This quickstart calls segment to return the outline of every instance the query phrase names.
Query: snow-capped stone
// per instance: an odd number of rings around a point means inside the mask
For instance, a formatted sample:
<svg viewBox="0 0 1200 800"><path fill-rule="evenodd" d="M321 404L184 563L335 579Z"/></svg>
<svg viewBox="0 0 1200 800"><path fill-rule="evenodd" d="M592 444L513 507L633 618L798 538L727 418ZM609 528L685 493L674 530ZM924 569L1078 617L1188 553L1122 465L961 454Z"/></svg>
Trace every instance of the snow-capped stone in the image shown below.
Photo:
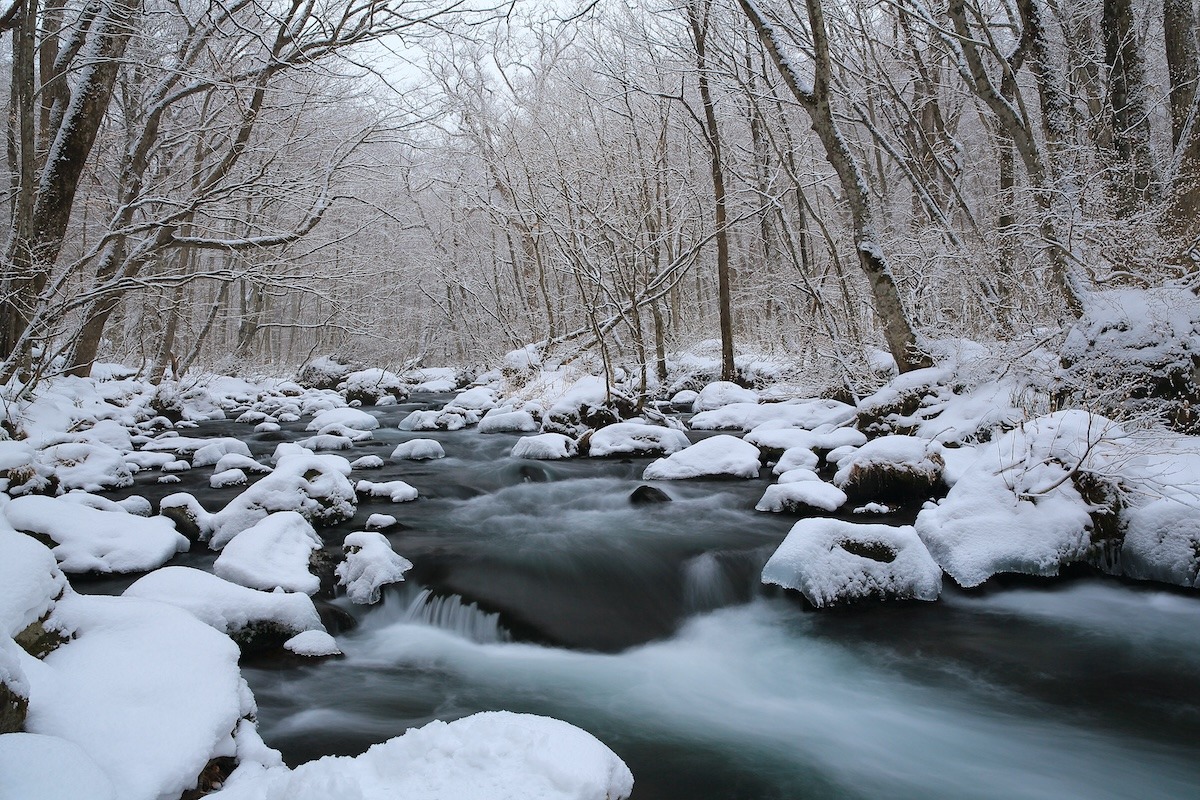
<svg viewBox="0 0 1200 800"><path fill-rule="evenodd" d="M529 412L524 410L499 412L499 409L492 409L487 412L480 421L478 429L480 433L531 432L539 430L541 425Z"/></svg>
<svg viewBox="0 0 1200 800"><path fill-rule="evenodd" d="M787 426L808 430L815 430L825 426L833 427L843 425L855 418L856 411L853 406L831 400L793 400L780 403L735 403L712 410L698 413L689 420L690 427L697 430L739 430L748 432L768 423L781 427Z"/></svg>
<svg viewBox="0 0 1200 800"><path fill-rule="evenodd" d="M225 546L213 565L213 572L221 578L247 587L269 591L277 588L312 595L320 589L320 579L309 571L310 559L313 551L322 547L323 543L309 522L296 511L282 511L271 514L248 529L237 534Z"/></svg>
<svg viewBox="0 0 1200 800"><path fill-rule="evenodd" d="M661 458L649 465L641 476L646 480L663 479L671 480L711 476L729 476L747 479L759 477L759 449L734 436L720 434L702 440L665 458Z"/></svg>
<svg viewBox="0 0 1200 800"><path fill-rule="evenodd" d="M214 474L231 469L239 469L247 473L265 474L271 472L272 468L253 459L240 454L230 453L221 457L214 467Z"/></svg>
<svg viewBox="0 0 1200 800"><path fill-rule="evenodd" d="M397 524L397 518L391 515L374 513L368 516L364 526L368 530L382 530L393 526Z"/></svg>
<svg viewBox="0 0 1200 800"><path fill-rule="evenodd" d="M52 551L64 572L141 572L159 567L177 553L189 549L189 541L177 531L173 522L162 516L147 519L126 513L100 511L71 501L41 496L27 496L13 499L2 509L9 523L16 529L46 536L56 543Z"/></svg>
<svg viewBox="0 0 1200 800"><path fill-rule="evenodd" d="M109 778L83 749L74 743L56 736L17 732L0 736L0 775L4 776L0 786L0 800L31 800L35 798L47 800L118 800L112 783Z"/></svg>
<svg viewBox="0 0 1200 800"><path fill-rule="evenodd" d="M63 490L80 489L91 492L130 486L133 482L132 474L121 452L107 445L77 442L71 442L46 447L38 453L38 461L44 466L52 470Z"/></svg>
<svg viewBox="0 0 1200 800"><path fill-rule="evenodd" d="M1121 551L1120 562L1123 574L1136 579L1159 581L1192 588L1200 588L1200 514L1195 507L1171 498L1163 498L1127 512L1125 516L1127 526Z"/></svg>
<svg viewBox="0 0 1200 800"><path fill-rule="evenodd" d="M670 455L688 447L691 443L683 432L675 429L635 422L624 422L609 425L594 431L590 438L588 453L589 457L602 457L631 454L638 455L653 454Z"/></svg>
<svg viewBox="0 0 1200 800"><path fill-rule="evenodd" d="M214 474L210 477L209 484L211 488L218 489L236 485L243 485L248 482L248 478L244 472L240 469L228 469Z"/></svg>
<svg viewBox="0 0 1200 800"><path fill-rule="evenodd" d="M54 606L55 601L67 587L67 581L50 550L29 536L13 531L0 513L0 588L0 637L14 637L30 625L47 616Z"/></svg>
<svg viewBox="0 0 1200 800"><path fill-rule="evenodd" d="M221 794L222 800L257 800L329 797L329 787L336 787L340 797L385 798L475 798L491 800L618 800L630 796L634 779L626 766L613 752L589 734L566 723L549 718L497 711L479 713L450 723L435 721L371 748L357 757L328 757L290 769L283 767L233 776Z"/></svg>
<svg viewBox="0 0 1200 800"><path fill-rule="evenodd" d="M872 440L838 462L838 469L832 481L853 500L896 500L919 499L926 496L939 485L944 464L939 443L917 437L898 435L889 435Z"/></svg>
<svg viewBox="0 0 1200 800"><path fill-rule="evenodd" d="M825 518L811 518L798 521L763 569L762 582L800 591L816 608L869 599L903 599L936 600L941 591L941 571L911 526L895 527L877 524L860 524Z"/></svg>
<svg viewBox="0 0 1200 800"><path fill-rule="evenodd" d="M216 465L223 456L234 454L247 458L251 458L251 453L247 445L239 439L225 437L215 440L196 449L192 458L193 467Z"/></svg>
<svg viewBox="0 0 1200 800"><path fill-rule="evenodd" d="M315 415L304 429L308 431L319 431L331 425L341 425L348 429L365 432L379 429L379 423L376 417L369 413L353 408L335 408L322 411Z"/></svg>
<svg viewBox="0 0 1200 800"><path fill-rule="evenodd" d="M368 470L381 469L386 463L381 457L374 455L363 456L351 462L350 467L354 470Z"/></svg>
<svg viewBox="0 0 1200 800"><path fill-rule="evenodd" d="M847 502L846 494L836 487L819 480L799 480L768 486L755 508L757 511L774 512L804 513L814 510L831 512L836 510Z"/></svg>
<svg viewBox="0 0 1200 800"><path fill-rule="evenodd" d="M333 637L323 630L309 630L300 633L287 640L283 645L285 649L297 655L309 657L323 657L341 655L341 651Z"/></svg>
<svg viewBox="0 0 1200 800"><path fill-rule="evenodd" d="M728 381L717 381L707 385L702 388L693 402L692 409L695 412L709 411L736 403L755 404L759 402L759 395L755 392Z"/></svg>
<svg viewBox="0 0 1200 800"><path fill-rule="evenodd" d="M403 481L398 480L382 482L374 482L360 479L355 486L355 490L358 494L374 497L385 497L394 503L410 502L417 499L419 493L415 488Z"/></svg>
<svg viewBox="0 0 1200 800"><path fill-rule="evenodd" d="M375 405L382 397L389 396L398 400L406 398L409 392L407 385L394 373L378 368L370 368L349 373L337 388L344 393L348 402L352 404L357 403L361 405Z"/></svg>
<svg viewBox="0 0 1200 800"><path fill-rule="evenodd" d="M575 440L562 434L554 433L544 433L533 436L523 437L517 441L510 454L514 458L537 460L556 460L574 457L577 453L577 445Z"/></svg>
<svg viewBox="0 0 1200 800"><path fill-rule="evenodd" d="M345 587L349 598L353 603L368 604L378 602L382 585L404 581L404 572L412 568L411 562L395 553L386 537L379 533L367 531L352 533L345 538L343 546L346 558L335 570L339 585Z"/></svg>
<svg viewBox="0 0 1200 800"><path fill-rule="evenodd" d="M418 438L409 440L398 445L391 454L391 458L398 460L402 459L411 460L424 460L437 459L445 457L445 452L441 444L436 439Z"/></svg>
<svg viewBox="0 0 1200 800"><path fill-rule="evenodd" d="M468 410L483 411L488 411L496 406L496 392L491 387L480 386L468 389L460 393L447 405Z"/></svg>
<svg viewBox="0 0 1200 800"><path fill-rule="evenodd" d="M798 469L815 470L821 459L806 446L795 446L785 449L773 468L773 474L780 475L789 471Z"/></svg>

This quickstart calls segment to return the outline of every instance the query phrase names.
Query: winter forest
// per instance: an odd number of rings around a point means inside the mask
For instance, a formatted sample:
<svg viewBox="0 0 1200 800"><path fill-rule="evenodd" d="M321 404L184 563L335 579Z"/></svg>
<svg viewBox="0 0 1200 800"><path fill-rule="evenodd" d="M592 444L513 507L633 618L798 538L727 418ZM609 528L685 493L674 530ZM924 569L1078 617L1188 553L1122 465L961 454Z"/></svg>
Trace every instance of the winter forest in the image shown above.
<svg viewBox="0 0 1200 800"><path fill-rule="evenodd" d="M0 800L425 799L682 800L1185 797L1200 783L1200 7L1185 0L0 0L0 80L8 84L0 190L7 211L0 276Z"/></svg>

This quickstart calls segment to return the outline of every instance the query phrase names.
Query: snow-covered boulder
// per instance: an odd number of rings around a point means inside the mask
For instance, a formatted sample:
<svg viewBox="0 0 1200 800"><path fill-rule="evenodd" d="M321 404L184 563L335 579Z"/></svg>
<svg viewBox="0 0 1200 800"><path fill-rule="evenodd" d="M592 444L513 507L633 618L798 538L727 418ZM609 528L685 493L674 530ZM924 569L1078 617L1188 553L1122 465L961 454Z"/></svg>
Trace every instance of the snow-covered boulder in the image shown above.
<svg viewBox="0 0 1200 800"><path fill-rule="evenodd" d="M543 432L561 434L577 438L589 429L599 428L619 422L634 415L635 403L614 389L599 376L585 376L573 382L558 395L548 406L542 421Z"/></svg>
<svg viewBox="0 0 1200 800"><path fill-rule="evenodd" d="M249 457L235 453L228 453L220 458L214 467L214 473L222 472L226 470L237 469L247 473L264 474L271 472L272 468Z"/></svg>
<svg viewBox="0 0 1200 800"><path fill-rule="evenodd" d="M300 633L290 638L283 644L283 648L297 655L308 657L324 657L341 655L341 651L333 637L323 630L309 630Z"/></svg>
<svg viewBox="0 0 1200 800"><path fill-rule="evenodd" d="M247 445L239 439L228 437L222 437L201 446L195 450L192 459L192 467L208 466L217 464L224 456L232 454L241 456L245 458L251 458L251 453Z"/></svg>
<svg viewBox="0 0 1200 800"><path fill-rule="evenodd" d="M240 469L229 469L214 473L209 480L209 484L211 488L216 489L225 488L230 486L243 485L248 482L248 476Z"/></svg>
<svg viewBox="0 0 1200 800"><path fill-rule="evenodd" d="M354 489L348 478L351 472L349 461L339 456L323 454L317 455L298 448L284 450L274 470L233 499L221 510L212 514L205 514L199 504L176 495L163 501L172 500L171 507L183 503L187 516L196 518L201 538L209 538L209 546L218 551L235 535L275 512L282 511L297 511L315 526L332 525L352 517L356 511L357 499Z"/></svg>
<svg viewBox="0 0 1200 800"><path fill-rule="evenodd" d="M363 456L351 462L351 466L352 470L372 470L384 468L386 462L381 457L374 455Z"/></svg>
<svg viewBox="0 0 1200 800"><path fill-rule="evenodd" d="M589 457L605 457L619 455L670 455L688 447L691 443L683 432L675 429L635 422L624 422L606 426L592 432L589 438L588 453Z"/></svg>
<svg viewBox="0 0 1200 800"><path fill-rule="evenodd" d="M757 426L745 436L745 440L765 451L781 451L797 447L801 447L815 451L829 451L846 446L860 447L868 441L866 435L854 428L823 425L812 431L781 424L777 421L769 421Z"/></svg>
<svg viewBox="0 0 1200 800"><path fill-rule="evenodd" d="M832 482L854 501L914 500L927 498L940 484L944 464L939 443L916 437L901 435L889 435L872 440L838 462L838 468Z"/></svg>
<svg viewBox="0 0 1200 800"><path fill-rule="evenodd" d="M349 437L329 433L320 434L297 441L298 445L312 451L343 451L353 449L354 441Z"/></svg>
<svg viewBox="0 0 1200 800"><path fill-rule="evenodd" d="M391 454L391 459L402 460L426 460L443 458L446 454L441 444L436 439L418 438L409 440L398 445Z"/></svg>
<svg viewBox="0 0 1200 800"><path fill-rule="evenodd" d="M716 381L705 386L701 389L693 402L692 408L693 412L703 412L712 410L736 403L756 404L760 401L757 393L729 381Z"/></svg>
<svg viewBox="0 0 1200 800"><path fill-rule="evenodd" d="M780 403L734 403L712 410L698 413L689 420L690 427L697 430L737 430L748 432L768 424L774 427L789 427L811 430L842 425L854 419L855 413L854 407L832 400L793 400Z"/></svg>
<svg viewBox="0 0 1200 800"><path fill-rule="evenodd" d="M171 520L161 516L145 518L122 512L101 511L71 501L40 496L27 496L14 499L3 507L3 511L9 523L18 530L47 537L55 543L52 551L64 572L140 572L157 568L179 552L188 550L190 543L176 528Z"/></svg>
<svg viewBox="0 0 1200 800"><path fill-rule="evenodd" d="M381 482L374 482L360 479L354 487L358 494L373 497L382 497L387 498L394 503L412 502L418 498L418 491L406 482L398 480Z"/></svg>
<svg viewBox="0 0 1200 800"><path fill-rule="evenodd" d="M930 601L938 599L941 588L941 571L911 526L895 527L877 524L859 524L824 518L811 518L798 521L764 567L762 582L800 591L809 602L817 608L866 600L915 599Z"/></svg>
<svg viewBox="0 0 1200 800"><path fill-rule="evenodd" d="M480 421L478 429L480 433L531 432L540 430L540 423L527 411L522 410L514 411L500 411L495 408L486 413Z"/></svg>
<svg viewBox="0 0 1200 800"><path fill-rule="evenodd" d="M353 371L353 367L336 356L323 356L314 359L303 365L296 375L296 383L303 387L315 389L335 389L340 382Z"/></svg>
<svg viewBox="0 0 1200 800"><path fill-rule="evenodd" d="M980 446L973 462L961 474L946 497L935 505L927 505L916 519L916 529L937 563L964 588L979 585L997 573L1010 572L1044 576L1057 575L1064 564L1087 560L1093 552L1093 514L1097 507L1082 495L1077 485L1082 476L1101 474L1108 469L1112 448L1127 436L1120 426L1104 418L1076 410L1059 412L1032 421L994 441Z"/></svg>
<svg viewBox="0 0 1200 800"><path fill-rule="evenodd" d="M502 711L484 712L451 722L436 721L375 746L356 757L328 757L292 768L280 767L235 775L218 796L222 800L268 800L275 797L308 800L330 797L331 786L339 797L480 800L618 800L630 796L634 778L622 761L608 748L583 730L554 719Z"/></svg>
<svg viewBox="0 0 1200 800"><path fill-rule="evenodd" d="M688 411L692 410L696 401L699 396L699 392L688 389L682 389L670 397L669 404L673 409L681 411Z"/></svg>
<svg viewBox="0 0 1200 800"><path fill-rule="evenodd" d="M63 641L50 617L56 602L68 589L66 579L49 549L29 536L16 532L4 522L4 517L0 515L0 590L0 645L12 639L30 654L42 656ZM13 662L8 669L11 676L20 671L19 663ZM20 695L28 698L27 692Z"/></svg>
<svg viewBox="0 0 1200 800"><path fill-rule="evenodd" d="M1200 588L1200 511L1191 505L1168 497L1125 512L1126 528L1120 558L1121 572L1132 578L1158 581L1193 588Z"/></svg>
<svg viewBox="0 0 1200 800"><path fill-rule="evenodd" d="M759 477L759 449L734 436L720 434L702 440L665 458L661 458L650 464L643 473L643 480L665 479L669 480L713 476L726 476L749 479Z"/></svg>
<svg viewBox="0 0 1200 800"><path fill-rule="evenodd" d="M513 458L537 460L556 460L574 457L577 453L577 444L575 440L565 435L557 433L544 433L533 436L523 437L516 442L511 452Z"/></svg>
<svg viewBox="0 0 1200 800"><path fill-rule="evenodd" d="M807 447L803 446L795 446L784 450L773 468L774 474L779 475L789 471L798 469L815 470L820 462L820 458Z"/></svg>
<svg viewBox="0 0 1200 800"><path fill-rule="evenodd" d="M194 568L171 566L162 568L140 578L125 591L124 596L158 601L181 608L205 624L232 637L244 646L278 646L292 636L306 630L325 630L309 595L300 592L262 591L243 586Z"/></svg>
<svg viewBox="0 0 1200 800"><path fill-rule="evenodd" d="M395 517L391 515L374 513L369 515L364 525L365 529L369 531L375 531L384 529L395 526L398 521Z"/></svg>
<svg viewBox="0 0 1200 800"><path fill-rule="evenodd" d="M495 390L487 386L479 386L462 391L447 405L463 409L485 412L496 407L497 396Z"/></svg>
<svg viewBox="0 0 1200 800"><path fill-rule="evenodd" d="M319 431L331 425L341 425L348 429L365 432L379 429L379 422L372 414L353 408L340 408L330 409L317 413L306 427L306 431Z"/></svg>
<svg viewBox="0 0 1200 800"><path fill-rule="evenodd" d="M359 604L370 604L378 602L382 585L404 581L404 573L413 567L411 562L395 553L386 537L377 532L355 532L345 538L343 546L346 558L336 569L338 584L344 587L350 600Z"/></svg>
<svg viewBox="0 0 1200 800"><path fill-rule="evenodd" d="M954 371L945 367L931 367L905 372L871 395L858 402L856 427L869 435L904 434L913 434L921 421L916 415L926 397L935 395L940 387L952 381Z"/></svg>
<svg viewBox="0 0 1200 800"><path fill-rule="evenodd" d="M809 513L816 511L834 512L848 501L846 494L837 487L819 480L799 480L776 484L768 487L754 509L760 511L768 512Z"/></svg>
<svg viewBox="0 0 1200 800"><path fill-rule="evenodd" d="M104 444L73 442L54 445L41 450L38 455L38 461L45 467L52 471L62 490L81 489L89 492L126 487L133 484L132 474L126 463L122 452Z"/></svg>
<svg viewBox="0 0 1200 800"><path fill-rule="evenodd" d="M239 533L224 547L213 566L214 573L221 578L247 587L270 591L276 588L313 595L320 589L320 579L309 570L312 553L323 546L322 540L304 517L293 511L274 512L246 530Z"/></svg>
<svg viewBox="0 0 1200 800"><path fill-rule="evenodd" d="M370 368L349 373L338 385L338 389L345 394L347 402L357 401L363 405L376 405L383 397L391 397L397 401L405 399L409 393L407 385L400 377L389 371L377 368Z"/></svg>
<svg viewBox="0 0 1200 800"><path fill-rule="evenodd" d="M433 431L437 430L450 431L460 430L471 424L475 424L479 419L478 412L459 412L449 409L445 409L441 411L413 411L398 423L397 428L403 431Z"/></svg>
<svg viewBox="0 0 1200 800"><path fill-rule="evenodd" d="M0 773L4 778L0 785L0 800L60 799L65 800L118 800L111 779L80 746L63 738L32 733L0 731L9 734L0 736Z"/></svg>

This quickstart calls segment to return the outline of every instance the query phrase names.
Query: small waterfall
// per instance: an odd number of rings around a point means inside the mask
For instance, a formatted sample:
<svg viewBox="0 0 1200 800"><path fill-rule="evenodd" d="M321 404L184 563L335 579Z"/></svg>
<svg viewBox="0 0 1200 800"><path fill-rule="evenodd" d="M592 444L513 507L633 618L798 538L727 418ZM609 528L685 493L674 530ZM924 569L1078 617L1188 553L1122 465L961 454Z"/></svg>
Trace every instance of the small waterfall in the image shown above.
<svg viewBox="0 0 1200 800"><path fill-rule="evenodd" d="M705 552L686 561L683 566L683 585L685 609L690 613L704 612L746 601L747 599L734 580L722 559L710 552Z"/></svg>
<svg viewBox="0 0 1200 800"><path fill-rule="evenodd" d="M401 622L430 626L450 631L464 638L483 644L508 642L512 640L511 633L500 624L500 614L483 612L475 603L466 603L457 595L438 596L428 589L422 589L408 605L401 617Z"/></svg>

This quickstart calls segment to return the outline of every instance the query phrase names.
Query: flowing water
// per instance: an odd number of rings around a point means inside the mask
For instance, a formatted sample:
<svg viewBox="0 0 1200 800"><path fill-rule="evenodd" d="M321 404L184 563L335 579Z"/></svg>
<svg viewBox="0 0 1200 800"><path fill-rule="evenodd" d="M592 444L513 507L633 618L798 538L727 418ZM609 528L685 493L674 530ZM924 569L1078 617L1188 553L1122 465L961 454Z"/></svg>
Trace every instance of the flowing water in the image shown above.
<svg viewBox="0 0 1200 800"><path fill-rule="evenodd" d="M625 759L636 777L636 800L869 798L1200 798L1200 597L1085 577L1052 585L1021 584L968 594L948 588L942 602L816 612L757 583L761 566L795 520L752 511L767 480L660 482L672 502L636 506L628 499L649 459L518 462L507 457L516 436L474 433L404 433L393 427L415 404L374 411L386 426L351 454L388 456L397 442L416 437L437 438L449 456L438 461L396 463L361 477L407 480L422 496L410 504L363 503L355 520L324 533L332 546L373 513L391 513L402 523L387 532L395 550L415 563L407 582L387 589L382 603L369 609L334 600L358 625L338 636L346 657L302 666L250 662L243 670L258 700L261 733L291 764L328 754L352 754L428 721L499 708L558 717L592 732ZM182 484L213 509L238 491L201 488L210 470L198 470ZM213 424L203 434L247 436L244 426ZM249 436L256 455L269 454L276 441ZM134 490L150 496L166 493L151 484ZM201 565L212 558L199 552L186 557Z"/></svg>

